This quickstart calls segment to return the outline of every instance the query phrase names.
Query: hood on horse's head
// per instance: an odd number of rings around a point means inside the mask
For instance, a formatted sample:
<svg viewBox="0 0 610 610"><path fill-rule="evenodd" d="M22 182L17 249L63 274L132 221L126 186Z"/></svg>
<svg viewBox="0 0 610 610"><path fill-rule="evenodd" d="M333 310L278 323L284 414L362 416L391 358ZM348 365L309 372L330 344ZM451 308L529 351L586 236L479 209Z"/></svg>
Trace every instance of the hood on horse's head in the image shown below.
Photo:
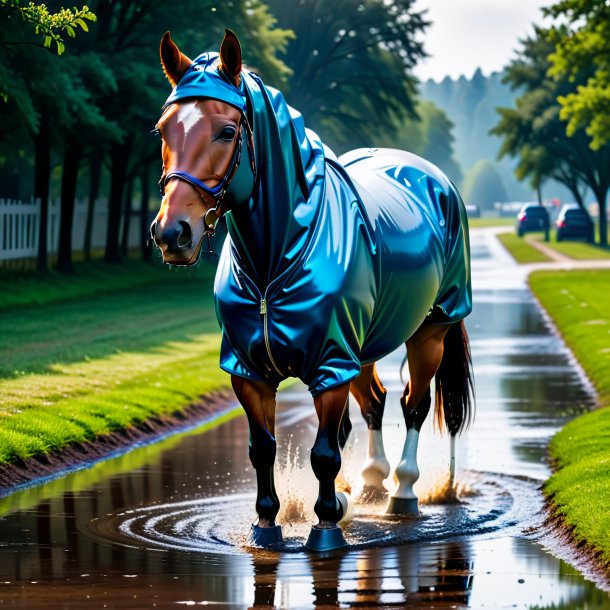
<svg viewBox="0 0 610 610"><path fill-rule="evenodd" d="M231 82L220 68L220 57L218 53L206 52L198 56L189 67L165 102L164 107L175 102L200 97L213 98L228 103L243 112L246 112L246 95L243 84L238 88Z"/></svg>

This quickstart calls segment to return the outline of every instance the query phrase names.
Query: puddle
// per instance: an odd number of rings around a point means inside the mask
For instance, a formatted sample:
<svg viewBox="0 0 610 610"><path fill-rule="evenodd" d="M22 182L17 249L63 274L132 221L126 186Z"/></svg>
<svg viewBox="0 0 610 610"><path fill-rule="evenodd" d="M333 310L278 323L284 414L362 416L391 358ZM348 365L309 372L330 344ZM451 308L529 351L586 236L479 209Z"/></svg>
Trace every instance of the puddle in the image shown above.
<svg viewBox="0 0 610 610"><path fill-rule="evenodd" d="M298 385L281 394L278 415L278 454L277 477L286 545L280 552L254 551L243 546L254 514L255 478L247 457L248 435L246 418L240 416L202 434L195 430L134 451L57 480L0 499L0 605L13 608L117 608L188 607L249 608L253 606L308 608L315 606L365 607L514 608L581 608L610 609L609 582L593 583L553 553L572 558L540 537L542 501L538 486L550 474L545 451L549 439L568 419L593 406L592 394L557 337L551 332L525 286L523 272L511 262L489 232L481 231L473 238L474 313L468 320L475 366L478 409L475 424L458 443L459 503L441 504L449 460L449 441L427 425L421 435L418 494L429 501L421 506L422 518L402 520L384 516L384 503L356 506L353 521L344 529L351 548L324 556L304 553L302 545L312 524L317 483L309 466L309 451L315 436L316 424L312 401ZM380 375L389 390L383 438L391 465L398 463L405 434L398 398L402 390L398 370L403 353L395 353L380 363ZM344 459L343 477L358 496L359 472L366 450L366 428L352 403L353 436Z"/></svg>

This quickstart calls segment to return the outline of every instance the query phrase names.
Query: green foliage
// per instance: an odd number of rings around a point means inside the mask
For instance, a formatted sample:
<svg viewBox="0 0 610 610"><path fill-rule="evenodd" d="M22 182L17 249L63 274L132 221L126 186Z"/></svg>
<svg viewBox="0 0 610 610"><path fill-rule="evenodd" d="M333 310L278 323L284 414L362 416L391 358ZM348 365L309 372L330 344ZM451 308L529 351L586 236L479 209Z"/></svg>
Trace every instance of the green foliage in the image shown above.
<svg viewBox="0 0 610 610"><path fill-rule="evenodd" d="M492 209L495 202L503 202L507 200L506 190L501 177L497 170L491 162L486 160L480 160L468 171L465 177L462 190L463 197L465 202L479 205L482 208Z"/></svg>
<svg viewBox="0 0 610 610"><path fill-rule="evenodd" d="M90 31L86 21L95 22L97 17L85 6L80 10L76 8L71 10L62 8L56 12L50 12L46 5L33 2L24 3L20 0L0 0L0 8L19 15L23 21L36 35L41 37L43 47L50 49L54 46L58 55L64 54L65 46L63 33L74 39L79 28L86 32ZM3 45L18 44L18 40L1 40Z"/></svg>
<svg viewBox="0 0 610 610"><path fill-rule="evenodd" d="M561 80L566 78L579 83L575 90L559 97L562 120L567 121L567 131L570 136L584 128L591 140L590 145L592 149L597 150L610 142L610 5L603 0L562 0L544 10L546 14L558 20L563 25L553 31L554 52L550 56L551 67L550 75Z"/></svg>
<svg viewBox="0 0 610 610"><path fill-rule="evenodd" d="M575 537L600 551L603 562L610 563L610 514L607 509L610 503L610 378L607 373L610 368L610 324L606 300L599 297L610 293L610 271L536 272L530 278L531 288L554 320L566 342L572 350L597 389L603 408L575 419L554 437L550 446L551 455L559 468L544 486L544 490L558 513L573 530Z"/></svg>
<svg viewBox="0 0 610 610"><path fill-rule="evenodd" d="M415 114L416 81L411 72L417 61L425 55L421 36L428 25L423 12L414 9L415 0L398 0L390 3L383 0L338 0L332 3L315 0L301 0L297 2L270 0L268 3L280 26L296 33L286 49L285 61L292 73L286 95L288 102L303 114L307 125L319 133L324 141L339 151L360 146L377 145L381 137L392 133L395 122Z"/></svg>
<svg viewBox="0 0 610 610"><path fill-rule="evenodd" d="M492 161L501 175L510 200L526 200L531 198L531 189L516 179L513 174L515 162L507 157L495 162L502 142L497 136L489 133L497 122L496 107L510 103L518 95L506 84L502 82L502 73L493 73L486 77L478 69L471 78L462 77L455 79L447 77L440 82L429 80L420 85L420 92L423 99L430 101L445 112L454 126L452 133L454 140L454 156L458 165L466 171L482 158Z"/></svg>
<svg viewBox="0 0 610 610"><path fill-rule="evenodd" d="M420 101L416 108L417 118L407 117L401 120L396 120L395 125L390 134L383 134L377 137L375 144L380 147L398 148L403 149L418 155L435 164L446 173L450 179L459 184L462 178L462 173L459 165L455 160L453 152L453 124L442 110L429 101Z"/></svg>
<svg viewBox="0 0 610 610"><path fill-rule="evenodd" d="M543 253L532 245L528 240L519 237L513 232L508 232L497 235L500 241L518 263L525 264L539 262L548 262L549 258Z"/></svg>
<svg viewBox="0 0 610 610"><path fill-rule="evenodd" d="M539 187L546 180L552 178L563 184L571 190L577 202L583 206L583 193L586 187L592 190L598 202L602 203L600 211L600 243L607 244L605 212L605 203L610 183L607 168L610 163L610 146L605 146L596 151L590 150L586 134L581 130L568 137L561 119L558 99L576 89L578 82L567 78L551 78L548 74L550 66L548 57L555 47L553 41L557 32L536 27L533 35L524 40L516 58L506 70L505 80L519 94L513 107L499 108L500 120L492 132L504 138L500 154L519 158L516 170L518 178L529 178L534 187Z"/></svg>
<svg viewBox="0 0 610 610"><path fill-rule="evenodd" d="M218 368L219 333L213 303L213 269L204 267L200 272L174 273L144 264L133 264L111 269L102 263L89 264L79 269L78 275L69 280L52 275L40 279L29 278L8 299L12 307L0 312L0 332L3 337L3 358L0 362L0 388L3 398L0 413L0 462L39 454L58 449L71 442L86 440L140 422L152 416L180 410L206 393L227 386L230 378ZM40 304L42 294L46 304ZM18 335L11 331L20 328Z"/></svg>
<svg viewBox="0 0 610 610"><path fill-rule="evenodd" d="M453 149L454 137L452 133L454 126L443 110L428 101L420 103L417 108L418 113L421 118L422 130L424 137L424 143L421 156L437 165L446 172L450 179L458 185L462 180L462 173L459 165L454 156Z"/></svg>

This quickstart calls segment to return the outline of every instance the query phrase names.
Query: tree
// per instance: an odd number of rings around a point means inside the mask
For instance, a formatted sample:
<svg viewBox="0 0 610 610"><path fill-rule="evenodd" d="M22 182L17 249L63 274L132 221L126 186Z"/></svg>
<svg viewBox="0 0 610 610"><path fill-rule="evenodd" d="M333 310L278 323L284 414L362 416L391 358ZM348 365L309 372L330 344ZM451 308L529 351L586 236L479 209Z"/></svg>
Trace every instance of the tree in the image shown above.
<svg viewBox="0 0 610 610"><path fill-rule="evenodd" d="M270 0L269 5L280 27L292 29L296 36L288 45L285 60L292 73L286 93L287 101L304 115L307 125L316 130L326 142L341 149L365 145L376 145L383 134L391 133L396 121L415 116L416 80L411 72L416 63L425 56L421 37L429 23L425 18L425 13L414 8L415 0L396 0L392 3L381 0L337 0L331 3L318 0L301 0L293 2Z"/></svg>
<svg viewBox="0 0 610 610"><path fill-rule="evenodd" d="M462 172L458 163L455 159L453 147L454 141L453 131L454 125L445 113L431 102L421 102L417 108L418 113L421 118L424 137L424 145L422 149L421 156L439 166L449 177L452 181L458 184L462 181Z"/></svg>
<svg viewBox="0 0 610 610"><path fill-rule="evenodd" d="M610 147L606 146L594 151L590 149L587 135L580 129L569 138L560 117L561 108L557 100L575 89L578 83L565 78L551 78L548 73L550 66L548 57L555 47L553 41L556 32L536 27L533 35L523 41L517 57L507 68L505 79L520 95L515 101L515 108L499 108L500 120L492 132L504 138L500 154L520 158L516 171L518 178L529 178L533 186L539 190L545 180L552 178L567 186L579 203L583 204L582 195L586 184L594 193L600 204L600 244L607 245L605 202L610 185L610 178L607 171L610 161Z"/></svg>
<svg viewBox="0 0 610 610"><path fill-rule="evenodd" d="M467 172L462 190L465 202L478 205L482 208L492 209L495 202L499 202L506 201L507 197L506 191L500 175L492 162L485 160L480 160Z"/></svg>
<svg viewBox="0 0 610 610"><path fill-rule="evenodd" d="M454 139L452 132L453 124L444 112L430 101L420 101L416 108L417 118L410 117L396 122L391 134L379 137L376 144L383 147L403 149L418 155L437 165L441 169L456 183L462 182L462 173L458 163L454 159L453 145Z"/></svg>
<svg viewBox="0 0 610 610"><path fill-rule="evenodd" d="M545 14L559 20L562 26L550 31L556 47L550 57L551 64L550 75L560 79L568 79L573 82L580 82L574 90L558 98L561 106L561 119L567 121L568 134L572 135L583 128L591 138L591 147L596 151L610 141L610 4L603 0L562 0L545 10ZM583 80L583 74L588 75Z"/></svg>

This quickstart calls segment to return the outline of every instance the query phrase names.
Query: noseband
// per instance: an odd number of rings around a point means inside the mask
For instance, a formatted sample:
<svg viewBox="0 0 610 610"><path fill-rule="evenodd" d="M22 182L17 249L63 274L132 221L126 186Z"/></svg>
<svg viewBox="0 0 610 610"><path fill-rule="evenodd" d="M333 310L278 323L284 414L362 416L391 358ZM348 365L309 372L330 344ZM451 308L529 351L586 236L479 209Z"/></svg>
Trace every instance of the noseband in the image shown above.
<svg viewBox="0 0 610 610"><path fill-rule="evenodd" d="M247 144L251 168L254 176L256 176L256 164L254 152L253 133L245 112L242 112L238 129L239 137L234 147L230 163L224 176L216 186L210 187L203 181L189 173L178 169L163 174L158 183L162 197L164 196L167 182L174 178L187 182L197 190L209 195L214 201L215 205L207 211L204 217L205 233L209 235L213 235L218 221L229 209L223 205L223 200L230 183L233 178L241 160L242 145L243 141L242 127L246 130Z"/></svg>

